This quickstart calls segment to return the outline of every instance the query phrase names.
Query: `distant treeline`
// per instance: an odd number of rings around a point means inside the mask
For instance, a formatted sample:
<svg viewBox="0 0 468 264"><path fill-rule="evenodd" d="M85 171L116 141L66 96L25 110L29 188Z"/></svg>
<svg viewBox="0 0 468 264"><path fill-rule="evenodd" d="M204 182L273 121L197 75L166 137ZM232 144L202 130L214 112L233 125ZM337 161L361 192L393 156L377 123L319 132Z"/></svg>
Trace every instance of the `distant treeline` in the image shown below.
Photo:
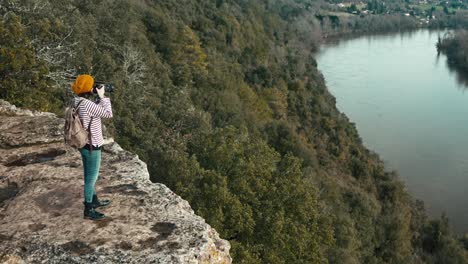
<svg viewBox="0 0 468 264"><path fill-rule="evenodd" d="M435 19L430 21L429 28L435 29L440 28L461 29L467 29L468 27L468 10L461 10L453 14L444 14L439 12L439 16Z"/></svg>
<svg viewBox="0 0 468 264"><path fill-rule="evenodd" d="M416 29L422 27L418 20L411 17L407 17L400 15L390 15L380 14L378 15L368 15L364 16L352 15L345 16L329 15L316 15L316 17L320 22L322 32L325 37L334 36L369 33L382 33Z"/></svg>
<svg viewBox="0 0 468 264"><path fill-rule="evenodd" d="M391 32L412 30L422 28L438 29L443 28L451 28L453 29L468 28L468 10L461 10L455 14L446 14L440 11L433 11L434 19L417 18L413 16L404 16L401 14L383 14L361 15L344 15L316 14L315 16L319 23L321 32L323 37L333 37L345 35L381 33L387 33Z"/></svg>
<svg viewBox="0 0 468 264"><path fill-rule="evenodd" d="M107 124L117 141L125 148L135 152L147 163L153 181L164 183L190 202L193 209L231 243L234 263L467 263L467 253L462 243L451 234L447 218L428 221L422 204L410 197L396 173L386 171L379 157L364 147L355 127L335 106L335 99L328 91L313 54L319 45L323 27L315 15L319 13L317 2L308 0L169 0L163 1L131 0L0 0L0 97L22 107L60 113L71 97L70 77L89 72L97 79L113 82L117 90L111 95L114 111L113 122ZM363 27L396 28L404 22L387 22L376 17L357 21Z"/></svg>

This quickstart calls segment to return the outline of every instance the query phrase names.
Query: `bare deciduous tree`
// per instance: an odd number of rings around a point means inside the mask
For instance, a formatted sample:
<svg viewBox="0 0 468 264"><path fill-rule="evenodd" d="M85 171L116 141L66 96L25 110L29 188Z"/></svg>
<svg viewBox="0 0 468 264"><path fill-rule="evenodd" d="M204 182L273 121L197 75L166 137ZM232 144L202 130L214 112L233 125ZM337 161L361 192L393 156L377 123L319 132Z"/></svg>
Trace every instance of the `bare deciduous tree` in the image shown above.
<svg viewBox="0 0 468 264"><path fill-rule="evenodd" d="M121 53L122 57L122 67L124 74L125 78L129 85L140 85L142 84L148 68L144 60L143 55L138 49L130 45L125 45Z"/></svg>
<svg viewBox="0 0 468 264"><path fill-rule="evenodd" d="M47 64L49 69L47 76L53 81L54 81L57 86L62 87L66 87L69 82L69 79L74 77L77 71L74 67L70 65L70 59L75 56L75 51L74 49L78 42L69 42L68 39L73 33L72 29L68 34L57 41L54 41L45 43L37 39L33 40L33 44L36 49L36 57L48 63Z"/></svg>
<svg viewBox="0 0 468 264"><path fill-rule="evenodd" d="M0 3L0 8L3 12L7 13L8 12L13 12L20 15L28 14L29 15L37 15L42 14L42 12L46 9L50 7L50 3L48 1L44 0L27 1L11 0L1 0Z"/></svg>
<svg viewBox="0 0 468 264"><path fill-rule="evenodd" d="M78 42L71 42L71 36L74 31L70 29L67 33L62 33L54 32L54 37L46 39L37 34L31 33L31 44L35 51L36 58L42 61L46 62L48 70L47 77L54 82L54 86L62 88L66 87L66 90L69 90L69 79L76 75L76 70L74 66L71 66L71 60L75 55L75 47ZM37 20L48 16L51 12L52 7L49 1L45 0L0 0L0 12L4 18L7 14L12 13L20 16L24 25L29 28L38 29Z"/></svg>

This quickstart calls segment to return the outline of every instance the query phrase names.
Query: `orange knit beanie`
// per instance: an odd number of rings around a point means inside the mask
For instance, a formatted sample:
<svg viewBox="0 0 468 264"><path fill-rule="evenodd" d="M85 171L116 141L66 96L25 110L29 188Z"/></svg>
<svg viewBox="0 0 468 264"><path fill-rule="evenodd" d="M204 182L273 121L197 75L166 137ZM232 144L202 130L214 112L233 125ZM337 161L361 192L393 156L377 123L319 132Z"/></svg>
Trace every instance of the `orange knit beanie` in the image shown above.
<svg viewBox="0 0 468 264"><path fill-rule="evenodd" d="M85 74L83 75L79 75L76 79L72 86L73 90L73 92L77 95L79 95L85 93L91 92L94 82L94 80L92 76Z"/></svg>

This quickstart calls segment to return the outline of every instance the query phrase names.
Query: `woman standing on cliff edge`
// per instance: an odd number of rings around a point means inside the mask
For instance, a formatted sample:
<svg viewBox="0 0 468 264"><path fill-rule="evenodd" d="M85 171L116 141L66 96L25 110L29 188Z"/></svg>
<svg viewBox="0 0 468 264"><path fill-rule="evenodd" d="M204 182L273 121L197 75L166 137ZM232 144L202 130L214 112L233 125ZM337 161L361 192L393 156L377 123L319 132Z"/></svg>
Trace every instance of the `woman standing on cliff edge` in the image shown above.
<svg viewBox="0 0 468 264"><path fill-rule="evenodd" d="M98 177L101 160L101 147L104 141L103 140L101 118L113 118L110 98L104 96L105 89L102 85L93 89L94 83L93 77L87 74L78 76L72 86L74 93L78 96L74 99L75 106L78 111L82 126L90 132L90 136L87 143L84 147L79 149L82 158L84 170L84 206L85 204L84 215L84 219L98 220L103 219L105 215L95 210L95 208L106 206L110 204L110 200L99 200L95 190L95 184ZM94 102L88 99L93 98L93 91L98 94L99 98Z"/></svg>

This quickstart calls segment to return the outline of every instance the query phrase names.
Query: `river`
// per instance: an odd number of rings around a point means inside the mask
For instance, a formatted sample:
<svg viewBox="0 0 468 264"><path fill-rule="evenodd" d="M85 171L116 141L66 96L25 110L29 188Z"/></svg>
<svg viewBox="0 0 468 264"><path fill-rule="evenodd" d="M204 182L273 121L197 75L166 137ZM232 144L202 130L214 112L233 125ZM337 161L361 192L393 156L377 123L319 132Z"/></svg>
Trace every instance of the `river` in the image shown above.
<svg viewBox="0 0 468 264"><path fill-rule="evenodd" d="M383 35L365 36L324 45L317 55L318 67L324 75L329 90L336 97L338 109L346 114L355 124L366 147L378 153L385 162L388 170L397 170L412 196L423 201L430 216L439 217L445 212L454 231L461 233L468 232L468 194L466 190L468 186L468 98L466 77L448 68L445 55L438 56L435 46L438 36L442 36L444 32L440 31L419 30L412 32Z"/></svg>

